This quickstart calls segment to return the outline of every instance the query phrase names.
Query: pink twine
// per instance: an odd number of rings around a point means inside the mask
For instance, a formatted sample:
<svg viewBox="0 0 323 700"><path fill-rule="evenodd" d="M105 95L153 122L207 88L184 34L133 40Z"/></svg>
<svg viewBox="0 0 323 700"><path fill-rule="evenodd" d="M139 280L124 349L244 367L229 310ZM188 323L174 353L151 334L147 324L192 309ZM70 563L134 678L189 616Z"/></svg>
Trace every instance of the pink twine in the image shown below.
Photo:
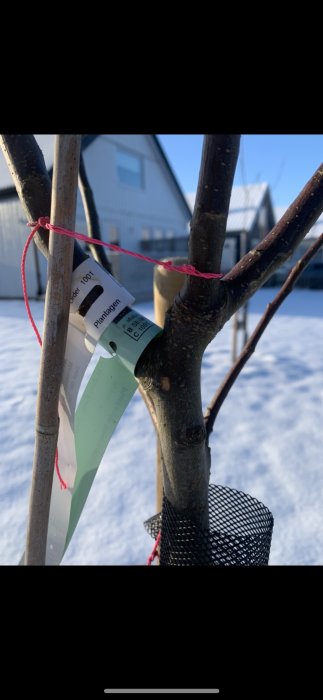
<svg viewBox="0 0 323 700"><path fill-rule="evenodd" d="M25 262L28 249L33 237L42 224L38 221L29 235L27 239L23 250L21 262L21 275L22 281L23 293L27 314L35 334L40 347L42 347L42 340L35 322L32 315L29 303L26 281ZM61 488L66 490L67 486L60 473L58 462L58 451L56 448L55 457L55 469L60 482Z"/></svg>
<svg viewBox="0 0 323 700"><path fill-rule="evenodd" d="M160 543L161 537L161 532L159 532L153 549L147 561L147 566L150 566L154 560L156 556L159 556L157 550L158 547Z"/></svg>
<svg viewBox="0 0 323 700"><path fill-rule="evenodd" d="M175 271L180 273L207 279L212 279L221 278L223 275L219 273L213 273L201 272L192 265L186 264L178 266L172 264L171 261L162 261L125 249L113 244L107 243L101 240L89 237L83 234L71 231L67 229L50 224L48 217L40 217L37 222L28 223L28 226L34 226L42 227L60 234L65 235L84 242L105 247L120 253L125 254L150 263L160 265L171 271Z"/></svg>

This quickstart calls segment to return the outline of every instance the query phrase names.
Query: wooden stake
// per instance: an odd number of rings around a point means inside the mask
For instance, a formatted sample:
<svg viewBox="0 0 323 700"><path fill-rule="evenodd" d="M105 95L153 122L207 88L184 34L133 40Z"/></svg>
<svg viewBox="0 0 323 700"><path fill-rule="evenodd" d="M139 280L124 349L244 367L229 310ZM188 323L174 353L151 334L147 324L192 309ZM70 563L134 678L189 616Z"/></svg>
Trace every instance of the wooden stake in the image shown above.
<svg viewBox="0 0 323 700"><path fill-rule="evenodd" d="M248 319L248 300L241 308L237 310L233 317L233 324L232 347L232 363L233 365L236 361L238 353L237 349L238 341L238 331L241 330L242 332L242 349L246 343L248 339L247 321ZM249 243L248 239L248 235L246 231L242 231L240 234L240 257L246 255Z"/></svg>
<svg viewBox="0 0 323 700"><path fill-rule="evenodd" d="M43 339L43 345L40 368L38 398L36 414L36 434L25 560L26 565L45 565L48 522L54 466L54 461L58 435L58 408L59 392L62 375L69 314L71 280L74 240L51 232L49 243L48 278L45 305ZM55 141L51 212L50 221L55 225L71 229L75 228L75 216L81 139L81 135L57 135Z"/></svg>

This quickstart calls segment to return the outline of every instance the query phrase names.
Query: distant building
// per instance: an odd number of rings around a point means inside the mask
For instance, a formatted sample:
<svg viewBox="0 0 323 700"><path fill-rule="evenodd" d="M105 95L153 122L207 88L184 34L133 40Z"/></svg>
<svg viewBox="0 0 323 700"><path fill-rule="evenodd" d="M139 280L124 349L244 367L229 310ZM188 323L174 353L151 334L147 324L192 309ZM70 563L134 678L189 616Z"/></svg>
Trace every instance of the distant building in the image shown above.
<svg viewBox="0 0 323 700"><path fill-rule="evenodd" d="M137 252L141 252L155 258L171 257L175 255L186 256L188 251L188 225L191 215L189 207L156 135L88 135L83 138L82 147L87 173L97 206L103 240ZM11 177L1 152L0 154L0 298L18 298L22 296L20 277L20 259L27 232L25 215L12 184ZM115 275L138 300L150 299L152 295L153 266L124 255L108 252ZM27 282L29 294L32 298L45 290L47 264L41 253L34 246L28 255L27 266ZM40 135L37 140L44 153L46 165L50 171L53 163L53 136ZM76 231L87 233L81 198L78 194L76 221Z"/></svg>
<svg viewBox="0 0 323 700"><path fill-rule="evenodd" d="M244 251L242 249L244 246L248 250L256 245L271 229L275 223L274 213L270 194L269 185L266 183L259 183L243 186L237 186L232 189L228 219L227 224L227 234L224 247L221 265L221 271L226 272L239 260ZM187 200L193 212L195 197L195 193L186 194Z"/></svg>
<svg viewBox="0 0 323 700"><path fill-rule="evenodd" d="M286 278L289 272L294 265L319 236L323 233L323 214L322 214L296 249L292 255L274 274L270 279L270 284L281 284ZM297 282L297 286L301 287L323 289L323 248L321 248L312 259L307 267L302 273ZM276 207L274 208L276 222L278 222L288 208L284 207Z"/></svg>

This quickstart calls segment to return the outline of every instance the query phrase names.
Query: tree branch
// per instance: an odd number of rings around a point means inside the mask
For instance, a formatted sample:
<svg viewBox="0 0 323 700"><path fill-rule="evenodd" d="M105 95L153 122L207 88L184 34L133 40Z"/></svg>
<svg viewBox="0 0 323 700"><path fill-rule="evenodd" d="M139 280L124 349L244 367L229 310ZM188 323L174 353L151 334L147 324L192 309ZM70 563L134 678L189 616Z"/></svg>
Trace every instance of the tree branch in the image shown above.
<svg viewBox="0 0 323 700"><path fill-rule="evenodd" d="M210 403L205 414L205 420L207 439L208 439L213 429L214 423L224 401L243 368L253 353L260 339L269 323L283 302L293 289L297 280L300 276L311 260L323 244L323 233L297 262L289 273L282 287L272 302L268 304L267 308L252 334L243 349L237 360L225 377Z"/></svg>
<svg viewBox="0 0 323 700"><path fill-rule="evenodd" d="M323 162L284 215L272 230L255 248L247 253L225 276L221 281L221 287L225 288L228 295L227 319L261 286L282 263L288 259L323 211Z"/></svg>
<svg viewBox="0 0 323 700"><path fill-rule="evenodd" d="M79 176L79 188L83 204L87 225L88 236L91 238L96 238L102 240L99 219L94 197L87 175L83 154L81 152ZM98 246L94 245L89 242L88 245L94 259L100 264L112 275L112 268L105 250L102 246Z"/></svg>
<svg viewBox="0 0 323 700"><path fill-rule="evenodd" d="M202 272L219 272L226 232L226 225L235 170L239 152L240 135L206 135L204 139L198 186L191 226L189 246L189 262ZM214 302L219 284L218 280L206 280L193 277L189 277L182 297L184 301L200 308L211 308Z"/></svg>
<svg viewBox="0 0 323 700"><path fill-rule="evenodd" d="M33 135L21 135L0 135L0 144L19 197L28 221L34 221L43 216L49 216L51 207L51 181L45 163L43 155ZM34 237L35 243L46 258L48 257L48 250L49 234L47 229L40 229ZM87 256L75 240L74 247L73 268L75 269Z"/></svg>

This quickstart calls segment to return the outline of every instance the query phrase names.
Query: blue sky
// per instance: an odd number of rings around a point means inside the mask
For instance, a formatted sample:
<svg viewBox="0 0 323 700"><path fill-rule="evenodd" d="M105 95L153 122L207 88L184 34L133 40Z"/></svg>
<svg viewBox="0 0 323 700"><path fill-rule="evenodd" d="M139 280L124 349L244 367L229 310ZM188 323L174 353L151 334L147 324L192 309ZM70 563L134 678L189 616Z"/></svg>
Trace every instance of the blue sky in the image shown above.
<svg viewBox="0 0 323 700"><path fill-rule="evenodd" d="M270 186L274 206L286 206L290 204L323 160L323 135L243 135L234 183L235 185L267 181ZM179 182L184 192L192 192L196 190L203 139L202 135L159 135L160 141L173 168Z"/></svg>

